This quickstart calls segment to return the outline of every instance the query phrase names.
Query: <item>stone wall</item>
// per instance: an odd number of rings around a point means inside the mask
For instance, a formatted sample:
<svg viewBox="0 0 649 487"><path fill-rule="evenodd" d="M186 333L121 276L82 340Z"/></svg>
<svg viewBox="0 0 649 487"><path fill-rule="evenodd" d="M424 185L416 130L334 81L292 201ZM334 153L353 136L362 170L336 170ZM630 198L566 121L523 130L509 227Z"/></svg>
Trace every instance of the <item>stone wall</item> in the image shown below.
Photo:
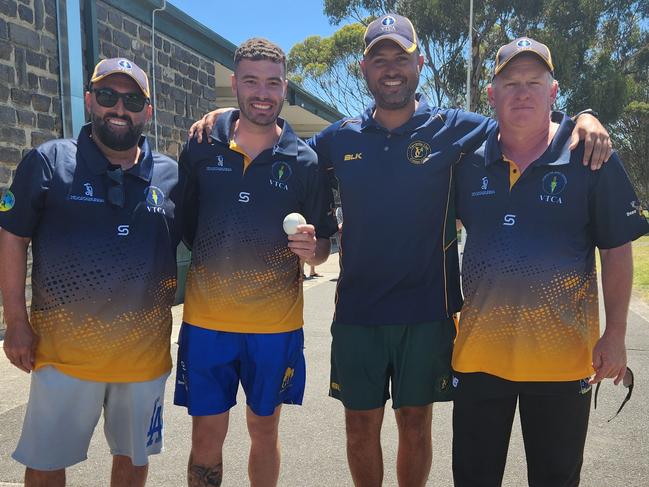
<svg viewBox="0 0 649 487"><path fill-rule="evenodd" d="M17 164L30 149L48 140L62 136L56 13L56 0L0 0L0 189L8 187L12 180ZM214 107L215 95L215 62L194 52L168 36L156 34L155 39L157 61L156 76L157 84L159 151L176 159L192 122ZM104 2L97 0L96 6L99 58L126 57L133 60L150 75L152 71L151 58L152 31L150 27ZM0 299L0 334L4 328L1 297ZM153 126L149 123L148 132L153 145ZM27 296L29 302L31 292L28 277ZM84 80L88 80L90 73L84 72ZM84 57L89 52L84 47Z"/></svg>
<svg viewBox="0 0 649 487"><path fill-rule="evenodd" d="M215 83L215 62L196 53L169 37L155 33L156 62L157 115L159 143L159 151L176 158L186 137L189 126L206 112L213 109L216 98ZM125 57L131 59L151 76L152 71L151 58L151 29L119 10L103 2L97 1L97 10L99 46L100 58ZM152 137L153 129L150 124L148 136Z"/></svg>
<svg viewBox="0 0 649 487"><path fill-rule="evenodd" d="M53 138L61 137L56 12L55 0L0 0L0 189L9 186L18 163L31 148ZM3 328L2 302L0 297L0 333ZM27 300L31 298L30 279L28 275Z"/></svg>

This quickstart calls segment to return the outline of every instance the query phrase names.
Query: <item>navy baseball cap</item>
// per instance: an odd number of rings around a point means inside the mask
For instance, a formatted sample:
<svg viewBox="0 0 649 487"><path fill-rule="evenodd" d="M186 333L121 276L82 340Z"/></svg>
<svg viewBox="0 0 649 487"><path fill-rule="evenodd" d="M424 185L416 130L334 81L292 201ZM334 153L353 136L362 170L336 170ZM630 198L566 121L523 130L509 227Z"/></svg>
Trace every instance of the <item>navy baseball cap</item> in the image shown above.
<svg viewBox="0 0 649 487"><path fill-rule="evenodd" d="M390 13L377 18L368 25L364 37L365 47L363 55L367 55L375 44L381 40L388 39L398 44L402 49L408 53L414 52L417 47L417 36L414 27L408 18L395 14Z"/></svg>
<svg viewBox="0 0 649 487"><path fill-rule="evenodd" d="M496 62L494 72L494 77L513 59L517 56L524 53L530 53L539 57L552 74L554 72L554 68L550 51L546 45L527 37L521 37L501 47L496 54Z"/></svg>
<svg viewBox="0 0 649 487"><path fill-rule="evenodd" d="M96 65L90 81L90 83L94 83L112 74L124 74L132 78L137 84L146 97L150 99L149 85L148 78L145 72L133 62L124 58L111 58L102 60Z"/></svg>

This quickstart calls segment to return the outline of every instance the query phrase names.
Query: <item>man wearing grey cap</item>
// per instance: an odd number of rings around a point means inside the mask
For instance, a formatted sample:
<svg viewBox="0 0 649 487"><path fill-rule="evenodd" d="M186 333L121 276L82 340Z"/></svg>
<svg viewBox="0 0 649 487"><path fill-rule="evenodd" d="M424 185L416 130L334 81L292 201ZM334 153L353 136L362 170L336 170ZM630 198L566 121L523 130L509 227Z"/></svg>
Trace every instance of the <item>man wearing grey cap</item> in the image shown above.
<svg viewBox="0 0 649 487"><path fill-rule="evenodd" d="M496 56L494 78L488 89L488 100L497 113L498 125L479 149L464 157L456 168L456 213L468 231L462 266L464 302L453 354L455 401L453 416L453 473L456 487L499 487L502 482L514 415L518 404L527 461L529 485L543 487L571 487L579 485L591 400L591 385L608 378L632 386L632 375L626 367L625 334L632 279L631 241L647 233L649 227L637 204L638 199L616 153L598 172L582 166L583 144L571 151L570 138L575 124L569 117L551 110L559 89L549 48L526 36L501 47ZM605 306L605 332L599 336L597 276L595 268L595 248L600 252L603 295Z"/></svg>
<svg viewBox="0 0 649 487"><path fill-rule="evenodd" d="M384 479L381 434L386 401L391 398L399 433L396 474L400 486L424 487L432 464L431 420L433 403L452 400L450 360L455 332L454 315L461 307L455 222L452 193L454 164L466 153L480 145L494 124L484 117L459 110L434 107L416 91L424 60L418 49L416 31L408 18L387 13L369 24L365 33L365 48L360 66L375 103L364 114L338 121L308 141L318 155L322 176L338 184L345 215L340 272L332 334L330 395L343 403L345 411L348 463L356 487L379 487ZM210 125L209 116L202 122ZM200 132L200 124L193 129Z"/></svg>
<svg viewBox="0 0 649 487"><path fill-rule="evenodd" d="M104 414L104 431L113 459L111 487L143 486L146 481L149 455L161 452L163 427L162 416L165 383L171 367L170 348L171 312L176 286L175 250L179 240L174 221L174 202L178 176L177 163L152 151L142 132L152 113L147 75L128 59L107 59L97 63L84 99L91 121L81 129L77 139L61 139L48 142L30 151L19 165L0 212L0 281L7 327L3 349L12 364L31 375L31 389L21 436L13 458L26 466L25 486L64 487L66 468L86 459L87 449L99 417ZM33 252L31 313L25 306L25 281L29 243Z"/></svg>

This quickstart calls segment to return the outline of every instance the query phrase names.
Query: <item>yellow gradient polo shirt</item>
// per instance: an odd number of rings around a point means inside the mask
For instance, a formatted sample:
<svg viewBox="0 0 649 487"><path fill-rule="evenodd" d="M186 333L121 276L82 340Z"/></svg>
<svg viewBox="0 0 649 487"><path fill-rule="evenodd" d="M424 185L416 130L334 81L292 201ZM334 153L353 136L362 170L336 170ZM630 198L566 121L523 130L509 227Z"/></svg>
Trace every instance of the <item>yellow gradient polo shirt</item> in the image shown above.
<svg viewBox="0 0 649 487"><path fill-rule="evenodd" d="M237 110L220 117L212 132L213 143L207 144L190 140L183 149L180 160L180 175L184 196L184 213L188 219L183 233L185 241L192 250L192 259L187 279L184 312L184 321L192 325L214 330L251 333L276 333L299 329L303 324L302 272L298 257L288 247L288 238L282 227L284 217L291 212L299 212L314 226L318 237L327 238L336 232L337 226L331 210L330 195L320 182L315 153L296 135L284 120L277 120L283 130L276 145L262 152L252 161L230 138L230 129L240 115Z"/></svg>
<svg viewBox="0 0 649 487"><path fill-rule="evenodd" d="M462 261L462 285L465 300L451 364L457 372L482 372L512 381L573 381L592 376L592 350L600 335L595 250L618 247L645 234L649 226L638 210L638 199L616 153L598 172L582 165L583 144L573 152L568 149L574 123L567 117L562 115L560 127L547 150L521 174L514 173L515 164L503 157L498 142L498 131L493 132L479 150L464 158L458 165L456 173L456 210L468 233Z"/></svg>
<svg viewBox="0 0 649 487"><path fill-rule="evenodd" d="M0 227L14 235L31 238L33 254L31 324L39 338L35 358L35 368L52 365L63 373L77 378L102 382L139 382L157 378L171 369L170 342L172 319L171 312L176 290L176 249L180 236L175 217L175 192L178 180L178 167L175 161L151 151L145 137L140 142L142 157L137 164L117 177L109 178L110 163L91 139L91 128L89 124L83 127L77 139L63 139L50 141L29 152L19 165L11 189L13 204L0 213ZM114 197L118 192L124 196L121 206Z"/></svg>

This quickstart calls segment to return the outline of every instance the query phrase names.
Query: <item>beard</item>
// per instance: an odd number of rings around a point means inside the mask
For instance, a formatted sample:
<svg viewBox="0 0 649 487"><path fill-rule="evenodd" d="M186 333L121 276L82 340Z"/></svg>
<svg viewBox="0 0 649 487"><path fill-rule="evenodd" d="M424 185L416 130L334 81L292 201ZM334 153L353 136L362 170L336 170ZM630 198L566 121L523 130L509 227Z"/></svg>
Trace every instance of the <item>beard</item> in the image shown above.
<svg viewBox="0 0 649 487"><path fill-rule="evenodd" d="M401 77L396 79L400 79L404 81L401 89L393 93L386 92L381 84L383 80L379 80L371 84L366 78L368 88L374 98L376 106L385 110L398 110L403 108L409 104L414 98L418 84L418 79L413 80Z"/></svg>
<svg viewBox="0 0 649 487"><path fill-rule="evenodd" d="M103 117L92 114L91 116L93 127L93 131L102 143L107 147L116 151L125 151L137 146L144 128L144 123L138 125L134 125L130 117L122 116L118 116L115 114L108 114ZM128 130L122 133L116 133L105 120L107 118L115 118L123 120L127 122Z"/></svg>
<svg viewBox="0 0 649 487"><path fill-rule="evenodd" d="M260 113L254 113L249 109L248 104L257 101L262 101L260 100L256 100L242 99L237 93L237 99L241 115L242 115L248 120L256 125L263 126L267 126L275 124L283 106L283 98L275 109L275 110L270 111L266 114Z"/></svg>

